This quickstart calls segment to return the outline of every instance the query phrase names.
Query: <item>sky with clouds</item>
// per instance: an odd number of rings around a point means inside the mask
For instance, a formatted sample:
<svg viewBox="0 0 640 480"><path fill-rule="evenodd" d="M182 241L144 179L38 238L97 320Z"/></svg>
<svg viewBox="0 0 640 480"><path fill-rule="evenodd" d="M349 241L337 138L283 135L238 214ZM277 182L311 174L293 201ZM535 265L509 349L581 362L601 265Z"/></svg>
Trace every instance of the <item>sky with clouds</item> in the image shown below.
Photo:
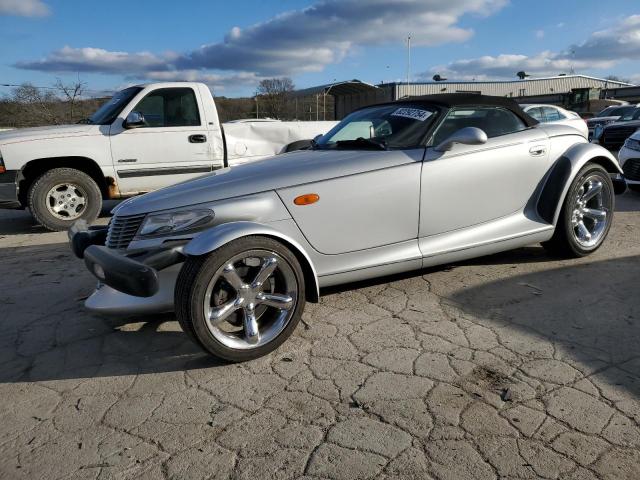
<svg viewBox="0 0 640 480"><path fill-rule="evenodd" d="M429 80L436 73L451 80L513 79L520 69L537 77L574 72L599 76L614 75L640 82L640 5L634 1L548 0L359 0L201 1L129 1L91 2L76 0L0 0L0 84L30 82L37 85L50 85L58 78L70 83L79 76L92 90L111 89L142 81L183 80L202 81L210 85L216 94L231 96L250 95L261 78L290 75L299 88L353 78L373 83L405 80L407 64L406 37L412 35L412 81Z"/></svg>

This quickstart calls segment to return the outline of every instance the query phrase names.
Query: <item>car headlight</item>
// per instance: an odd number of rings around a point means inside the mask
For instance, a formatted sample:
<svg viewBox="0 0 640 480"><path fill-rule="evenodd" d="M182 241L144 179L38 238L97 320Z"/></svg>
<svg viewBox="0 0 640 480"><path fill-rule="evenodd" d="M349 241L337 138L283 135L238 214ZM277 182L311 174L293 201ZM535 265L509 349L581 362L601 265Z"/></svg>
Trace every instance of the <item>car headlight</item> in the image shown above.
<svg viewBox="0 0 640 480"><path fill-rule="evenodd" d="M624 146L626 148L637 151L640 151L640 140L632 139L633 138L629 138L625 141Z"/></svg>
<svg viewBox="0 0 640 480"><path fill-rule="evenodd" d="M195 209L188 210L150 214L146 217L137 233L138 236L151 236L192 231L202 228L210 224L214 217L214 212L209 209Z"/></svg>

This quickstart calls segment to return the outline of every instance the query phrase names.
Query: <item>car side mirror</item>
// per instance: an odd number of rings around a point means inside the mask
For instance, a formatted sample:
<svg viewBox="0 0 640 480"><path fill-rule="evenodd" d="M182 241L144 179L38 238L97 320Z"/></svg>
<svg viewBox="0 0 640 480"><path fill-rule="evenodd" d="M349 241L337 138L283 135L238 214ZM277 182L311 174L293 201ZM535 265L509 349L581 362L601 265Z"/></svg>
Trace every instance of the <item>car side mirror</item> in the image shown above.
<svg viewBox="0 0 640 480"><path fill-rule="evenodd" d="M451 150L455 143L470 145L478 145L485 144L488 140L486 133L481 129L474 127L465 127L455 132L445 140L435 147L435 151L443 152Z"/></svg>
<svg viewBox="0 0 640 480"><path fill-rule="evenodd" d="M123 123L123 127L126 129L132 129L147 126L146 121L143 114L137 111L133 111L128 114L126 119Z"/></svg>

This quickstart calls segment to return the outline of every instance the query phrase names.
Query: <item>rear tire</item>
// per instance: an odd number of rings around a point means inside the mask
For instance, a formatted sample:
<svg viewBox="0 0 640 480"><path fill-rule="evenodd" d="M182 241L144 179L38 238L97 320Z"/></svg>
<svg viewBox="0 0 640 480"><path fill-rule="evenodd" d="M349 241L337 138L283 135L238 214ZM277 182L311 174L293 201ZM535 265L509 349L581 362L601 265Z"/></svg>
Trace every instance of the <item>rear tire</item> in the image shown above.
<svg viewBox="0 0 640 480"><path fill-rule="evenodd" d="M55 168L44 173L34 181L28 192L28 206L35 220L47 229L53 231L68 230L75 221L82 219L91 224L98 216L102 207L102 194L97 184L90 176L83 172L72 168Z"/></svg>
<svg viewBox="0 0 640 480"><path fill-rule="evenodd" d="M613 184L609 174L602 166L594 163L587 163L577 174L568 191L563 204L553 236L549 241L542 243L543 247L554 254L566 257L581 257L591 254L599 248L609 232L613 219L615 200L615 196Z"/></svg>
<svg viewBox="0 0 640 480"><path fill-rule="evenodd" d="M232 241L206 256L187 258L176 281L175 300L175 309L178 322L185 333L208 353L231 362L242 362L260 357L276 349L293 333L303 313L305 302L305 287L303 271L295 255L282 244L268 237L249 236Z"/></svg>

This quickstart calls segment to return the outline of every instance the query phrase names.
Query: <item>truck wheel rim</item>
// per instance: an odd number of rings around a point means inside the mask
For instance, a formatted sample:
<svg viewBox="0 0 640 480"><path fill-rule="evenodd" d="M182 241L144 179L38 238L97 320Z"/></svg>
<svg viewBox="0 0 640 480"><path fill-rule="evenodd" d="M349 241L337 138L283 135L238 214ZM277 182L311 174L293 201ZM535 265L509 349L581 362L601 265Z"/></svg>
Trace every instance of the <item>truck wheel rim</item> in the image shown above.
<svg viewBox="0 0 640 480"><path fill-rule="evenodd" d="M253 349L270 343L282 332L289 323L294 313L298 298L298 284L292 267L283 257L274 252L256 249L247 251L234 256L227 261L215 272L206 289L203 308L207 327L214 338L229 348L241 350Z"/></svg>
<svg viewBox="0 0 640 480"><path fill-rule="evenodd" d="M603 182L601 177L597 175L592 175L583 179L582 183L575 196L571 218L572 231L575 239L580 246L584 248L592 248L598 245L602 241L611 220L611 192L607 183Z"/></svg>
<svg viewBox="0 0 640 480"><path fill-rule="evenodd" d="M47 208L50 214L59 219L68 220L72 220L81 216L86 207L86 200L87 196L84 190L77 185L69 183L63 183L55 186L48 191L46 198L46 202Z"/></svg>

